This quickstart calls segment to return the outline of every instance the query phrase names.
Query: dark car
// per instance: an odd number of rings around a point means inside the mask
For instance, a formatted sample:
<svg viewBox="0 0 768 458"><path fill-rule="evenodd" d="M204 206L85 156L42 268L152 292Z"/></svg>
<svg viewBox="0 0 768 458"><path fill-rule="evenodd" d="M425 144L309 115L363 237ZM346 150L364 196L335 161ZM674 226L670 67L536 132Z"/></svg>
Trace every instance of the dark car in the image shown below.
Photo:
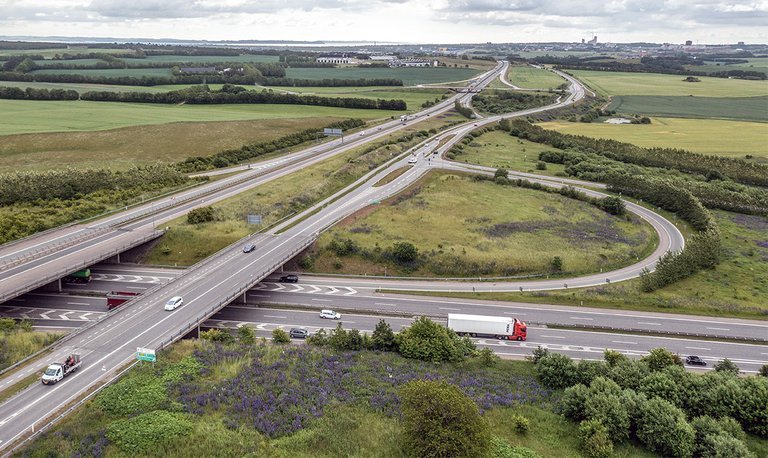
<svg viewBox="0 0 768 458"><path fill-rule="evenodd" d="M254 251L255 249L255 244L251 243L246 243L248 244L244 245L243 250L244 253L248 253Z"/></svg>
<svg viewBox="0 0 768 458"><path fill-rule="evenodd" d="M289 275L285 275L280 277L279 281L281 282L288 283L297 283L299 279L297 275L291 274Z"/></svg>
<svg viewBox="0 0 768 458"><path fill-rule="evenodd" d="M705 366L708 364L704 361L700 357L691 355L692 356L687 356L685 359L685 364L690 365L696 365Z"/></svg>
<svg viewBox="0 0 768 458"><path fill-rule="evenodd" d="M302 339L307 337L309 334L307 330L302 328L291 328L289 332L289 336L292 338L298 338Z"/></svg>

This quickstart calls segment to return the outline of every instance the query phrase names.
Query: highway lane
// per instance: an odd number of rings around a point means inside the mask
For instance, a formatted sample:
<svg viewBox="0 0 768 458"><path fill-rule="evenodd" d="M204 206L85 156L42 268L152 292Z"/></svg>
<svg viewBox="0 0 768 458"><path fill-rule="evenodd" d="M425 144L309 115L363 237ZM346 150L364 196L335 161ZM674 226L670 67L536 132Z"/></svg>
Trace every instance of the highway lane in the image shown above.
<svg viewBox="0 0 768 458"><path fill-rule="evenodd" d="M386 315L445 317L449 313L462 313L497 316L514 316L535 324L569 327L600 328L608 330L675 334L730 339L745 339L768 342L768 322L764 321L620 310L529 303L383 294L371 289L348 286L336 279L302 275L298 284L278 283L274 275L246 293L247 303L315 308L332 308L344 311L371 312ZM59 320L63 314L65 319L76 320L85 312L93 312L85 321L95 319L106 311L106 298L52 294L28 294L10 301L0 308L0 315L38 320ZM117 281L117 273L109 280L106 275L97 272L96 276L105 276L103 280L95 280L88 286L94 291L126 290L128 285L136 285L134 291L152 286L156 283L142 283L135 281L139 276L121 275L135 280L128 283ZM155 276L146 276L149 281Z"/></svg>

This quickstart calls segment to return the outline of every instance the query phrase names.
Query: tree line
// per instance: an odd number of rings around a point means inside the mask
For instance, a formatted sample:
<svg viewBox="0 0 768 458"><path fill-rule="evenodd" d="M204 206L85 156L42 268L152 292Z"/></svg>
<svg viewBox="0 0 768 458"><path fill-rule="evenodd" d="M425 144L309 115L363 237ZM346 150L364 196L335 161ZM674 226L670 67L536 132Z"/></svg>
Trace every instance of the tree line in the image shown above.
<svg viewBox="0 0 768 458"><path fill-rule="evenodd" d="M673 169L688 173L696 173L706 176L727 177L734 181L749 185L768 186L768 166L739 159L701 154L679 149L667 148L644 148L614 140L577 135L565 134L551 130L547 130L523 120L515 119L508 124L511 135L538 143L544 143L560 149L578 148L618 161L646 166Z"/></svg>
<svg viewBox="0 0 768 458"><path fill-rule="evenodd" d="M0 86L0 99L33 100L79 100L79 94L76 90L53 89L43 89L29 88L23 89L15 87L10 87Z"/></svg>
<svg viewBox="0 0 768 458"><path fill-rule="evenodd" d="M558 94L548 93L528 93L508 91L485 91L474 96L472 100L472 105L482 112L494 114L503 114L530 108L542 106L553 103Z"/></svg>
<svg viewBox="0 0 768 458"><path fill-rule="evenodd" d="M368 79L364 78L354 79L340 79L336 78L315 80L311 79L283 78L273 78L269 77L263 79L262 84L268 86L316 87L330 87L381 86L403 86L403 81L399 79L389 78L374 78Z"/></svg>
<svg viewBox="0 0 768 458"><path fill-rule="evenodd" d="M215 168L222 168L276 151L298 145L305 142L318 139L322 134L322 129L306 129L306 130L290 134L268 142L262 142L245 145L240 148L227 150L208 156L202 156L190 157L176 164L177 169L182 172L187 173ZM330 124L325 128L339 128L345 130L365 126L365 121L358 119L349 119Z"/></svg>

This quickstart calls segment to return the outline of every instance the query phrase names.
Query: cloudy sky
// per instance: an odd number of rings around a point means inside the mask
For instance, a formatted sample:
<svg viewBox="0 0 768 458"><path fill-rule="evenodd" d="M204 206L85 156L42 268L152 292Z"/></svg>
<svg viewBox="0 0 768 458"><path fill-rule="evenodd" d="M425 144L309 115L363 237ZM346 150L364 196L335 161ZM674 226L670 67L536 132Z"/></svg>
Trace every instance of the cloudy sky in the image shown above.
<svg viewBox="0 0 768 458"><path fill-rule="evenodd" d="M0 35L68 36L168 38L222 40L332 40L430 43L576 41L597 34L601 42L647 41L680 43L688 39L698 43L765 43L768 39L768 0L745 1L701 0L359 0L129 0L0 0Z"/></svg>

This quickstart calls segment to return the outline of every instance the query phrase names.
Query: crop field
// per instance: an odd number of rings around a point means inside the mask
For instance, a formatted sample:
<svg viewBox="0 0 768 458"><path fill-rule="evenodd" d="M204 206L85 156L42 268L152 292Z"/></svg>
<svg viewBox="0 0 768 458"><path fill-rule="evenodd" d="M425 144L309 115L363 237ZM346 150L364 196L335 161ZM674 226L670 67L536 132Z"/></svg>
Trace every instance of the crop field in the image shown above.
<svg viewBox="0 0 768 458"><path fill-rule="evenodd" d="M316 80L327 79L356 79L363 78L367 79L384 78L401 79L406 86L468 80L482 72L480 70L468 68L433 67L423 68L369 68L348 67L344 68L286 68L287 77L291 78Z"/></svg>
<svg viewBox="0 0 768 458"><path fill-rule="evenodd" d="M32 74L46 74L50 75L69 74L75 74L94 77L140 77L144 76L151 77L171 77L172 75L170 67L166 68L133 68L111 69L45 69L32 71Z"/></svg>
<svg viewBox="0 0 768 458"><path fill-rule="evenodd" d="M29 54L34 55L40 55L52 59L55 55L68 54L74 55L77 54L100 53L107 54L125 54L134 53L134 50L126 48L91 48L83 46L72 46L68 48L35 49L27 50L0 49L0 56L4 56L25 55Z"/></svg>
<svg viewBox="0 0 768 458"><path fill-rule="evenodd" d="M754 71L763 72L768 74L768 58L762 57L764 58L748 58L749 63L728 64L728 65L722 62L719 63L715 61L705 61L705 65L699 66L688 66L687 68L697 71L708 72L718 72L732 70Z"/></svg>
<svg viewBox="0 0 768 458"><path fill-rule="evenodd" d="M353 98L388 99L398 99L406 101L407 107L409 111L416 111L420 110L423 103L427 101L434 101L441 98L446 92L441 89L417 88L377 87L285 87L275 86L267 88L277 92L281 92L305 94L317 95L326 97Z"/></svg>
<svg viewBox="0 0 768 458"><path fill-rule="evenodd" d="M700 82L691 83L683 81L684 76L675 75L644 73L611 72L572 70L573 75L588 84L593 89L604 96L623 95L683 96L716 97L755 97L768 95L768 82L707 77L700 77Z"/></svg>
<svg viewBox="0 0 768 458"><path fill-rule="evenodd" d="M62 64L78 66L83 67L92 66L100 63L104 63L105 61L98 59L83 59L61 60L57 60L47 59L45 60L36 60L34 61L37 66L42 68L48 66Z"/></svg>
<svg viewBox="0 0 768 458"><path fill-rule="evenodd" d="M602 123L590 123L550 122L539 124L544 128L551 129L570 134L613 139L646 147L667 147L684 149L699 153L738 157L743 157L748 154L768 160L768 129L765 123L702 119L652 118L652 125L618 125Z"/></svg>
<svg viewBox="0 0 768 458"><path fill-rule="evenodd" d="M321 117L294 119L268 119L249 121L181 122L122 128L91 132L64 132L10 135L0 137L0 171L41 170L65 167L122 169L135 165L160 161L177 161L191 156L208 155L227 149L240 147L245 144L272 140L288 134L310 128L320 128L345 118Z"/></svg>
<svg viewBox="0 0 768 458"><path fill-rule="evenodd" d="M348 218L320 237L316 254L313 271L380 275L387 266L391 275L407 270L387 262L375 262L377 252L388 249L396 242L410 242L419 250L423 259L412 275L475 276L533 274L547 274L552 257L559 256L563 262L563 272L572 275L612 268L632 262L655 245L656 238L651 227L634 218L629 221L609 215L587 204L544 192L498 185L491 182L477 182L467 176L433 171L415 187L376 206L370 207ZM334 239L341 240L351 239L361 250L359 255L339 257L328 248Z"/></svg>
<svg viewBox="0 0 768 458"><path fill-rule="evenodd" d="M506 76L508 81L515 85L523 88L538 89L553 89L566 82L566 80L554 73L548 70L527 66L511 66Z"/></svg>
<svg viewBox="0 0 768 458"><path fill-rule="evenodd" d="M161 62L166 62L171 63L175 62L194 63L214 63L231 62L254 63L278 63L278 56L266 55L257 55L245 54L236 56L200 56L178 55L153 55L142 58L126 58L120 59L130 66L140 66L140 64L148 62L154 63Z"/></svg>
<svg viewBox="0 0 768 458"><path fill-rule="evenodd" d="M555 176L556 173L564 173L564 166L560 164L546 164L547 170L536 170L539 152L553 150L550 146L519 139L501 131L492 131L475 138L471 144L464 147L463 153L456 156L455 161L511 170L534 173L542 175Z"/></svg>
<svg viewBox="0 0 768 458"><path fill-rule="evenodd" d="M622 113L672 117L728 119L755 121L768 121L768 96L756 97L699 97L677 96L614 96L608 109Z"/></svg>
<svg viewBox="0 0 768 458"><path fill-rule="evenodd" d="M94 131L141 125L161 124L175 122L239 121L265 119L291 119L324 117L373 119L389 117L400 114L396 111L382 110L349 109L341 108L294 105L242 104L222 105L181 105L139 104L113 102L69 101L34 101L0 100L0 135L42 132Z"/></svg>

